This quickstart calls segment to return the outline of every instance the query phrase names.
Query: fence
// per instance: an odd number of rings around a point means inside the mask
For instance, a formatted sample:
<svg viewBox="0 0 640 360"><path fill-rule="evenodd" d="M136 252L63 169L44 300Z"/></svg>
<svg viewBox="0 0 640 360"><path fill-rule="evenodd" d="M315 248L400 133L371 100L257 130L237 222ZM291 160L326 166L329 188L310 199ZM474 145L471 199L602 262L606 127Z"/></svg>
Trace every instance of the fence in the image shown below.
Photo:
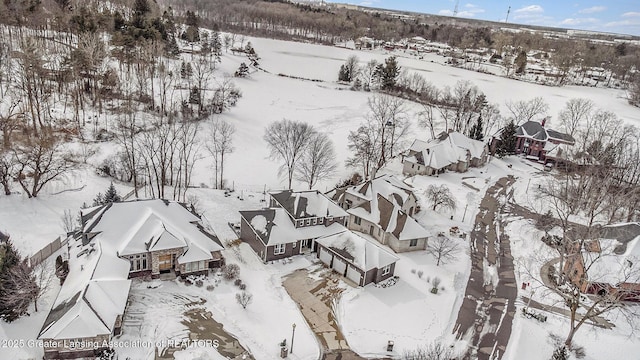
<svg viewBox="0 0 640 360"><path fill-rule="evenodd" d="M55 239L55 240L48 244L35 254L30 257L30 265L35 266L39 264L45 260L64 245L66 245L69 239L67 238L63 240L59 237Z"/></svg>

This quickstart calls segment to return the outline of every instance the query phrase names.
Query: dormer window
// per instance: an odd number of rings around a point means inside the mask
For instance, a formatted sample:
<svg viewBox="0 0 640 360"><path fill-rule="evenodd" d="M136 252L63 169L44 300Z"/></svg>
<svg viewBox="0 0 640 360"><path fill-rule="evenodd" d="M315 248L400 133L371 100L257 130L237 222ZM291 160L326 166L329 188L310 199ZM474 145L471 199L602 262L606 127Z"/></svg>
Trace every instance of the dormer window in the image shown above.
<svg viewBox="0 0 640 360"><path fill-rule="evenodd" d="M323 224L324 220L324 218L319 218L319 224Z"/></svg>
<svg viewBox="0 0 640 360"><path fill-rule="evenodd" d="M311 225L311 219L307 219L306 221L306 225Z"/></svg>
<svg viewBox="0 0 640 360"><path fill-rule="evenodd" d="M313 225L317 225L317 220L318 222L317 218L314 218L313 221Z"/></svg>

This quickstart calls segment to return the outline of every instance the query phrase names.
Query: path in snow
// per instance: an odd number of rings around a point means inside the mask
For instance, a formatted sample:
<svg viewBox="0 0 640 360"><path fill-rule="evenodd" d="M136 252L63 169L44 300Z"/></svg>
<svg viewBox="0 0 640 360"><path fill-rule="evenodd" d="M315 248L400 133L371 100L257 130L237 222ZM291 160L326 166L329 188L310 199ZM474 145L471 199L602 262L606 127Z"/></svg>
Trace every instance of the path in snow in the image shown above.
<svg viewBox="0 0 640 360"><path fill-rule="evenodd" d="M511 254L508 236L504 234L498 235L498 227L502 228L501 220L497 215L503 211L499 197L507 198L507 189L515 182L515 178L510 176L502 178L488 190L481 204L481 210L476 217L475 227L471 234L471 247L472 267L463 302L459 312L454 331L458 339L464 338L469 340L468 350L463 359L500 360L505 350L511 334L512 322L515 311L515 302L517 294L513 262ZM492 272L497 273L498 277L497 281L484 272L493 267Z"/></svg>

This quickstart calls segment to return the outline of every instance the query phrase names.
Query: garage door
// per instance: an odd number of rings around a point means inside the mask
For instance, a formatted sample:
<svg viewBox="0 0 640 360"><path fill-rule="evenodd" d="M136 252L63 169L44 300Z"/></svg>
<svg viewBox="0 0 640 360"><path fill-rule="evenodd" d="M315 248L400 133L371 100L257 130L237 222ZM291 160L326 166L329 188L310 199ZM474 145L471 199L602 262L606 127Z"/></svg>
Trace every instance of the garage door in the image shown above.
<svg viewBox="0 0 640 360"><path fill-rule="evenodd" d="M359 285L361 285L361 274L356 268L351 265L349 265L347 272L347 278Z"/></svg>
<svg viewBox="0 0 640 360"><path fill-rule="evenodd" d="M319 254L320 260L327 265L330 265L333 256L330 252L323 248L321 248Z"/></svg>
<svg viewBox="0 0 640 360"><path fill-rule="evenodd" d="M333 269L341 275L343 275L344 276L347 266L346 262L341 259L335 256L333 264Z"/></svg>

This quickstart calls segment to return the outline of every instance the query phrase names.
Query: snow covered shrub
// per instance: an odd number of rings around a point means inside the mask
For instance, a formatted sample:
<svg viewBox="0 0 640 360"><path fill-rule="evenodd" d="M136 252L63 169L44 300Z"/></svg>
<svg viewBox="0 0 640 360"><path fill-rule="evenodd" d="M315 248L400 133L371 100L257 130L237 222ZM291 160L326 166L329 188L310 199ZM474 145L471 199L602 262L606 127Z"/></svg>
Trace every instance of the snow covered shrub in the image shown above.
<svg viewBox="0 0 640 360"><path fill-rule="evenodd" d="M242 290L246 290L246 285L247 284L243 283L239 285L239 289Z"/></svg>
<svg viewBox="0 0 640 360"><path fill-rule="evenodd" d="M203 281L200 279L199 279L195 281L195 285L198 287L202 287L203 285Z"/></svg>
<svg viewBox="0 0 640 360"><path fill-rule="evenodd" d="M421 269L420 271L417 272L418 277L421 278L422 278L422 277L424 273Z"/></svg>
<svg viewBox="0 0 640 360"><path fill-rule="evenodd" d="M236 264L227 264L229 265L224 265L222 268L222 272L225 279L228 280L232 280L238 277L239 275L240 269L238 265Z"/></svg>
<svg viewBox="0 0 640 360"><path fill-rule="evenodd" d="M414 274L416 274L416 269L411 269L411 273Z"/></svg>
<svg viewBox="0 0 640 360"><path fill-rule="evenodd" d="M207 291L213 291L215 288L215 286L213 285L208 285L206 288Z"/></svg>
<svg viewBox="0 0 640 360"><path fill-rule="evenodd" d="M234 285L236 286L240 286L242 284L242 280L241 279L237 279L234 281Z"/></svg>

